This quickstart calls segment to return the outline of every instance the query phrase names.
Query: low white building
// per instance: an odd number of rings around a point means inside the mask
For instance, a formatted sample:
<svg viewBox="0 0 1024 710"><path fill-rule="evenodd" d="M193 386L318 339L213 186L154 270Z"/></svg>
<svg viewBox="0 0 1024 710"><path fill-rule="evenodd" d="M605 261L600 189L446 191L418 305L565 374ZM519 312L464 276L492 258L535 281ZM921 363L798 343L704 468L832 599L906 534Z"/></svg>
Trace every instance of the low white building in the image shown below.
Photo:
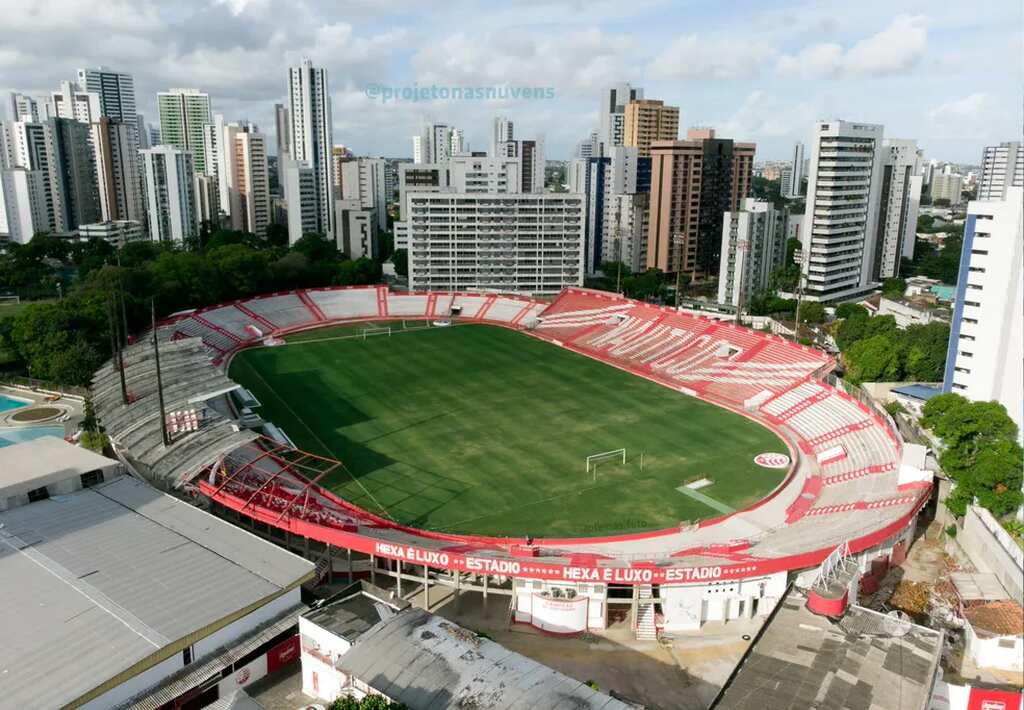
<svg viewBox="0 0 1024 710"><path fill-rule="evenodd" d="M406 194L407 235L410 288L416 290L484 290L542 294L558 293L563 287L583 285L583 196L575 194L484 194L441 192L412 192Z"/></svg>
<svg viewBox="0 0 1024 710"><path fill-rule="evenodd" d="M141 223L129 220L118 220L98 223L80 225L78 231L81 240L100 239L106 241L119 248L131 242L147 240L145 229Z"/></svg>
<svg viewBox="0 0 1024 710"><path fill-rule="evenodd" d="M964 610L965 632L965 656L978 668L994 669L1019 673L1024 671L1024 611L1020 604L1008 599L973 604Z"/></svg>
<svg viewBox="0 0 1024 710"><path fill-rule="evenodd" d="M411 708L541 708L570 707L580 710L627 710L630 706L539 663L511 651L471 631L393 597L389 592L364 582L356 582L299 619L304 694L330 703L342 695L359 699L376 694Z"/></svg>
<svg viewBox="0 0 1024 710"><path fill-rule="evenodd" d="M950 323L950 315L948 309L935 307L925 304L902 299L892 299L882 296L879 302L878 310L874 315L881 316L890 315L894 317L897 327L902 329L912 325L926 325L932 322Z"/></svg>

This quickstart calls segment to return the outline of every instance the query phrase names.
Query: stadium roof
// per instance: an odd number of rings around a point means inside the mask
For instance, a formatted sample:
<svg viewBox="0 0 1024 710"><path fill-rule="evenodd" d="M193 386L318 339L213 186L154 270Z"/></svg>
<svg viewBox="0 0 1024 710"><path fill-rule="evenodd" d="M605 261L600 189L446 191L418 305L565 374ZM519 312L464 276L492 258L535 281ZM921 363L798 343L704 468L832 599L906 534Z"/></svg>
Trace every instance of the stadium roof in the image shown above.
<svg viewBox="0 0 1024 710"><path fill-rule="evenodd" d="M890 391L897 394L901 394L905 396L926 401L943 393L941 388L920 384L913 384L895 388Z"/></svg>
<svg viewBox="0 0 1024 710"><path fill-rule="evenodd" d="M4 643L0 645L0 705L7 707L60 707L113 686L118 675L134 676L166 656L224 626L247 607L269 601L312 576L314 565L181 501L162 494L137 479L122 476L93 487L35 502L0 513L0 579L18 581L6 586L0 617Z"/></svg>
<svg viewBox="0 0 1024 710"><path fill-rule="evenodd" d="M420 609L409 608L378 621L361 633L353 646L337 660L337 668L355 677L396 701L421 710L473 707L500 709L525 707L555 710L627 710L630 706L537 662L509 650L449 621ZM376 609L371 618L380 619Z"/></svg>
<svg viewBox="0 0 1024 710"><path fill-rule="evenodd" d="M716 710L792 710L807 708L844 708L848 710L927 710L942 649L942 633L907 622L897 626L889 616L853 605L837 623L806 610L806 598L800 590L792 589L783 599L712 706Z"/></svg>
<svg viewBox="0 0 1024 710"><path fill-rule="evenodd" d="M163 446L155 361L150 340L146 339L128 347L124 353L127 389L132 401L128 406L123 404L118 370L110 361L94 374L92 390L96 411L111 438L134 458L144 474L160 485L175 485L217 460L219 456L255 439L256 433L236 426L233 421L203 403L239 387L214 365L199 338L186 338L160 344L160 360L165 412L196 409L202 412L202 420L198 431L176 434L170 446Z"/></svg>
<svg viewBox="0 0 1024 710"><path fill-rule="evenodd" d="M0 448L0 499L26 493L31 490L99 469L106 471L120 469L121 465L118 461L102 456L80 447L72 445L55 436L45 436L13 446Z"/></svg>

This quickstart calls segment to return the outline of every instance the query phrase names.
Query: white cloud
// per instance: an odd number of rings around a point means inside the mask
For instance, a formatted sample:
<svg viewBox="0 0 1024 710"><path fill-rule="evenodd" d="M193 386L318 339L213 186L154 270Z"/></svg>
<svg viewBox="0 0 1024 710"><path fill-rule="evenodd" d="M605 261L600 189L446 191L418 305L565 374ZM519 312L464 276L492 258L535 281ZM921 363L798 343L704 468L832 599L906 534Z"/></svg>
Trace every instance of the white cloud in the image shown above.
<svg viewBox="0 0 1024 710"><path fill-rule="evenodd" d="M980 138L990 133L990 125L995 112L991 98L987 93L980 92L946 102L932 108L925 113L934 135L945 137L968 138Z"/></svg>
<svg viewBox="0 0 1024 710"><path fill-rule="evenodd" d="M903 72L913 67L925 53L927 42L927 19L923 16L898 15L887 27L875 34L858 41L848 49L834 43L824 43L807 46L794 55L780 55L775 69L779 75L807 78L836 76L881 75Z"/></svg>
<svg viewBox="0 0 1024 710"><path fill-rule="evenodd" d="M650 63L649 70L654 77L672 79L742 79L756 76L764 64L775 58L777 52L764 43L745 41L741 39L705 39L692 34L678 38Z"/></svg>
<svg viewBox="0 0 1024 710"><path fill-rule="evenodd" d="M756 90L747 95L742 103L730 117L713 123L718 134L740 141L757 141L767 138L791 137L796 138L800 137L814 121L819 118L820 111L818 107L807 101L795 102L780 99L761 90Z"/></svg>
<svg viewBox="0 0 1024 710"><path fill-rule="evenodd" d="M592 28L555 36L544 36L518 31L478 34L457 33L437 42L426 42L424 47L412 56L411 66L419 83L444 83L456 85L496 85L553 86L561 94L591 93L598 88L616 80L631 78L621 76L624 67L630 66L628 59L632 42L621 35L609 35Z"/></svg>
<svg viewBox="0 0 1024 710"><path fill-rule="evenodd" d="M878 33L855 44L847 53L844 59L844 68L851 73L876 74L886 74L904 71L914 66L924 53L927 42L927 19L921 15L912 16L901 15L896 17L890 25Z"/></svg>

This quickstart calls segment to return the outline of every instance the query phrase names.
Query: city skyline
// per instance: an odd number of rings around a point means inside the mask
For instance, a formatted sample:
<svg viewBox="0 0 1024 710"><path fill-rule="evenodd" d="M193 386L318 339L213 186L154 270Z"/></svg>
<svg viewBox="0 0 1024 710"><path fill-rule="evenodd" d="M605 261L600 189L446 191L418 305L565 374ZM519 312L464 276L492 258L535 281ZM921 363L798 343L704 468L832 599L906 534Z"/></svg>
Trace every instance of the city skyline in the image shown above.
<svg viewBox="0 0 1024 710"><path fill-rule="evenodd" d="M726 9L702 2L680 10L661 2L580 7L567 3L532 3L480 14L446 6L445 17L462 17L462 25L437 27L436 7L407 6L386 10L372 2L360 3L352 12L309 4L295 10L275 0L231 0L227 2L112 4L95 13L65 2L38 8L19 0L8 12L10 43L0 58L0 89L45 97L80 68L102 66L134 74L138 110L156 125L156 92L192 85L211 95L212 110L231 120L252 120L268 133L274 125L274 104L286 100L287 69L306 56L331 74L334 138L360 154L407 158L421 119L463 127L471 149L487 150L494 115L507 115L525 135L544 136L550 159L569 159L576 143L597 127L601 88L624 80L643 88L645 97L680 107L680 131L695 125L713 126L722 134L758 144L758 160L786 160L795 140L806 140L815 120L838 117L886 125L886 136L917 139L927 157L977 165L983 147L1016 137L1021 108L987 66L1009 65L1020 52L1019 13L995 2L950 9L915 3L892 7L825 8L794 3L766 8L746 3ZM369 86L551 86L553 99L476 101L381 102L365 95ZM87 40L98 33L107 39L102 44Z"/></svg>

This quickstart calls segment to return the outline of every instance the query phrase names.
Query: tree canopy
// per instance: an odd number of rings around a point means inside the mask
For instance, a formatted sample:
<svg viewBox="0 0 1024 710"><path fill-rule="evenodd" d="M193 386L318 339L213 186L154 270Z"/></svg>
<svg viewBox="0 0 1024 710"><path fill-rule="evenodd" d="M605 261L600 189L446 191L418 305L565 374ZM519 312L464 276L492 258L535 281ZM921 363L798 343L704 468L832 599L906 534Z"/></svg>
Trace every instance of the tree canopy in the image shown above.
<svg viewBox="0 0 1024 710"><path fill-rule="evenodd" d="M875 381L912 381L935 382L942 380L950 330L947 324L934 322L924 325L913 325L901 330L892 316L870 316L864 307L854 304L844 304L837 309L837 316L844 318L835 330L835 340L841 352L848 379L854 382Z"/></svg>
<svg viewBox="0 0 1024 710"><path fill-rule="evenodd" d="M379 283L382 267L368 258L352 260L339 253L334 242L318 234L306 234L290 248L250 234L225 230L208 231L194 250L151 242L129 243L119 251L103 240L72 244L41 234L25 245L11 245L0 256L0 292L11 291L28 300L43 295L53 298L57 284L62 284L65 297L57 302L31 303L15 316L0 320L0 348L14 352L31 376L64 384L87 385L93 372L109 356L112 340L109 325L112 294L123 289L125 313L129 331L138 332L148 323L150 299L154 300L158 316L270 291L323 286Z"/></svg>
<svg viewBox="0 0 1024 710"><path fill-rule="evenodd" d="M1024 453L1016 440L1018 428L1008 415L1004 406L996 402L970 401L960 395L951 393L937 396L928 401L923 409L921 423L942 440L942 450L938 461L943 469L957 484L945 503L956 516L964 516L967 506L974 501L997 516L1009 515L1021 505L1022 464Z"/></svg>

